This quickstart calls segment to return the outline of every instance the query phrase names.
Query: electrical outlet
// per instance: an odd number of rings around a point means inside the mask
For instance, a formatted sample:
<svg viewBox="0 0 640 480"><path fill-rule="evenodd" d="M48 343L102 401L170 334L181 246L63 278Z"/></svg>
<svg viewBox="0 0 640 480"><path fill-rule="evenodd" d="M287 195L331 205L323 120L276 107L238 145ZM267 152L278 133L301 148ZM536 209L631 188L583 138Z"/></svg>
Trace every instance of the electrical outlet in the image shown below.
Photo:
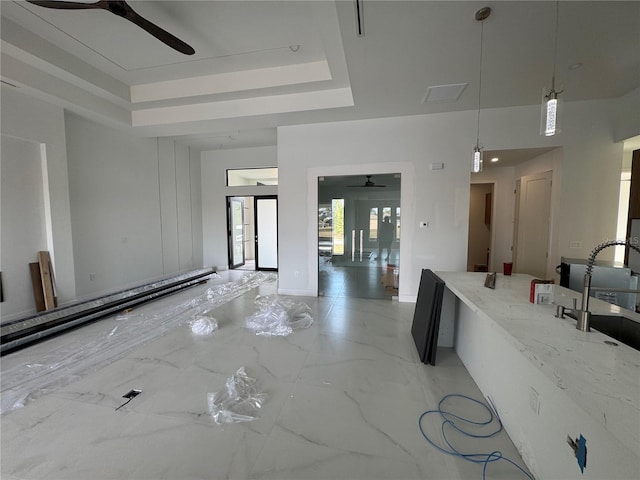
<svg viewBox="0 0 640 480"><path fill-rule="evenodd" d="M570 244L570 249L581 249L582 247L582 242L580 241L571 241Z"/></svg>

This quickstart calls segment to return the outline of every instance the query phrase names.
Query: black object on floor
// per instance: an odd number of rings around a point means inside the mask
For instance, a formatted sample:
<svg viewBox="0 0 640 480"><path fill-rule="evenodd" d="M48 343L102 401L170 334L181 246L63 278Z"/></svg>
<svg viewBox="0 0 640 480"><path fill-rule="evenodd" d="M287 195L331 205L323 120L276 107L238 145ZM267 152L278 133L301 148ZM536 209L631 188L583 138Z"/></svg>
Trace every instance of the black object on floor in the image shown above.
<svg viewBox="0 0 640 480"><path fill-rule="evenodd" d="M423 269L422 271L418 294L411 331L419 355L422 362L428 364L435 365L441 311L445 282L429 269Z"/></svg>
<svg viewBox="0 0 640 480"><path fill-rule="evenodd" d="M159 298L207 281L211 275L215 273L215 268L209 267L171 275L146 284L83 301L62 306L12 321L4 323L0 326L0 355L22 348L48 337L124 310L133 306Z"/></svg>
<svg viewBox="0 0 640 480"><path fill-rule="evenodd" d="M127 401L119 406L115 409L116 411L128 404L130 401L141 393L142 393L142 390L138 389L132 389L124 395L121 397L128 399Z"/></svg>

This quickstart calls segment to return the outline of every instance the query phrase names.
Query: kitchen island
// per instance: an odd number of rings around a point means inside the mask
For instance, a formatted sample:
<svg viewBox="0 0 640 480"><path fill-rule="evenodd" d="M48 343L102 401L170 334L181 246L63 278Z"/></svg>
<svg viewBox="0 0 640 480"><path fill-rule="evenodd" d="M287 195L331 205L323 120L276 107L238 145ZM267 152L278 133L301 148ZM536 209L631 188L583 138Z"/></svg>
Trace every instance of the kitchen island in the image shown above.
<svg viewBox="0 0 640 480"><path fill-rule="evenodd" d="M529 302L531 276L518 274L509 277L498 273L495 289L484 288L485 273L436 272L446 283L444 311L454 318L442 318L443 325L454 323L454 346L458 355L485 396L493 402L511 438L531 472L539 479L637 479L640 471L640 352L596 331L584 332L577 330L573 318L555 318L555 305L535 305ZM590 309L593 313L622 314L640 321L640 315L592 298ZM586 441L587 452L586 467L583 472L568 439L577 440L582 435ZM555 303L570 306L574 297L580 299L581 294L555 285Z"/></svg>

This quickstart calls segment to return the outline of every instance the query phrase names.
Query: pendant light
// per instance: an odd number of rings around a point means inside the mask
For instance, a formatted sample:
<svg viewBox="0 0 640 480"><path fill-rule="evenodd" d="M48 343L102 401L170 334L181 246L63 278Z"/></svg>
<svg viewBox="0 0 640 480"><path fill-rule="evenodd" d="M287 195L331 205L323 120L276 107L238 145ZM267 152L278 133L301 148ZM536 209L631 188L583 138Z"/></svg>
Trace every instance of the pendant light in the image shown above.
<svg viewBox="0 0 640 480"><path fill-rule="evenodd" d="M558 35L559 27L559 0L556 0L555 27L554 50L553 70L551 83L551 87L543 89L541 124L541 129L540 133L545 136L552 136L559 133L559 119L558 96L564 90L556 91L555 78L557 58Z"/></svg>
<svg viewBox="0 0 640 480"><path fill-rule="evenodd" d="M478 98L477 130L476 143L473 150L471 169L472 173L478 173L482 171L483 167L483 157L482 146L479 141L480 123L481 98L482 84L482 67L483 45L483 31L484 25L482 22L489 17L491 10L489 7L483 7L475 13L475 20L481 22L480 39L479 77Z"/></svg>

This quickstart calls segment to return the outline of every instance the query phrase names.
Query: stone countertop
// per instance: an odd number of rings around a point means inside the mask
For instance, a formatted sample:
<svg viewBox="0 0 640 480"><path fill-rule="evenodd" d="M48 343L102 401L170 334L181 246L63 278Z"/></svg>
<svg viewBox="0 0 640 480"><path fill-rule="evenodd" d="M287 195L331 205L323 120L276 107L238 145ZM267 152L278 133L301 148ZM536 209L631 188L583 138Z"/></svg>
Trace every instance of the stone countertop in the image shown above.
<svg viewBox="0 0 640 480"><path fill-rule="evenodd" d="M501 327L507 339L548 378L596 421L602 424L612 435L633 451L640 452L640 352L620 342L615 346L603 343L611 338L597 331L583 332L575 329L576 321L570 318L559 319L555 317L555 305L535 305L529 302L530 282L534 277L522 274L507 276L498 273L494 290L484 287L485 273L449 272L435 272L445 281L448 288L476 313ZM640 321L640 315L592 298L589 303L591 313L622 315ZM554 303L569 306L576 297L580 305L581 294L556 285L554 289Z"/></svg>

